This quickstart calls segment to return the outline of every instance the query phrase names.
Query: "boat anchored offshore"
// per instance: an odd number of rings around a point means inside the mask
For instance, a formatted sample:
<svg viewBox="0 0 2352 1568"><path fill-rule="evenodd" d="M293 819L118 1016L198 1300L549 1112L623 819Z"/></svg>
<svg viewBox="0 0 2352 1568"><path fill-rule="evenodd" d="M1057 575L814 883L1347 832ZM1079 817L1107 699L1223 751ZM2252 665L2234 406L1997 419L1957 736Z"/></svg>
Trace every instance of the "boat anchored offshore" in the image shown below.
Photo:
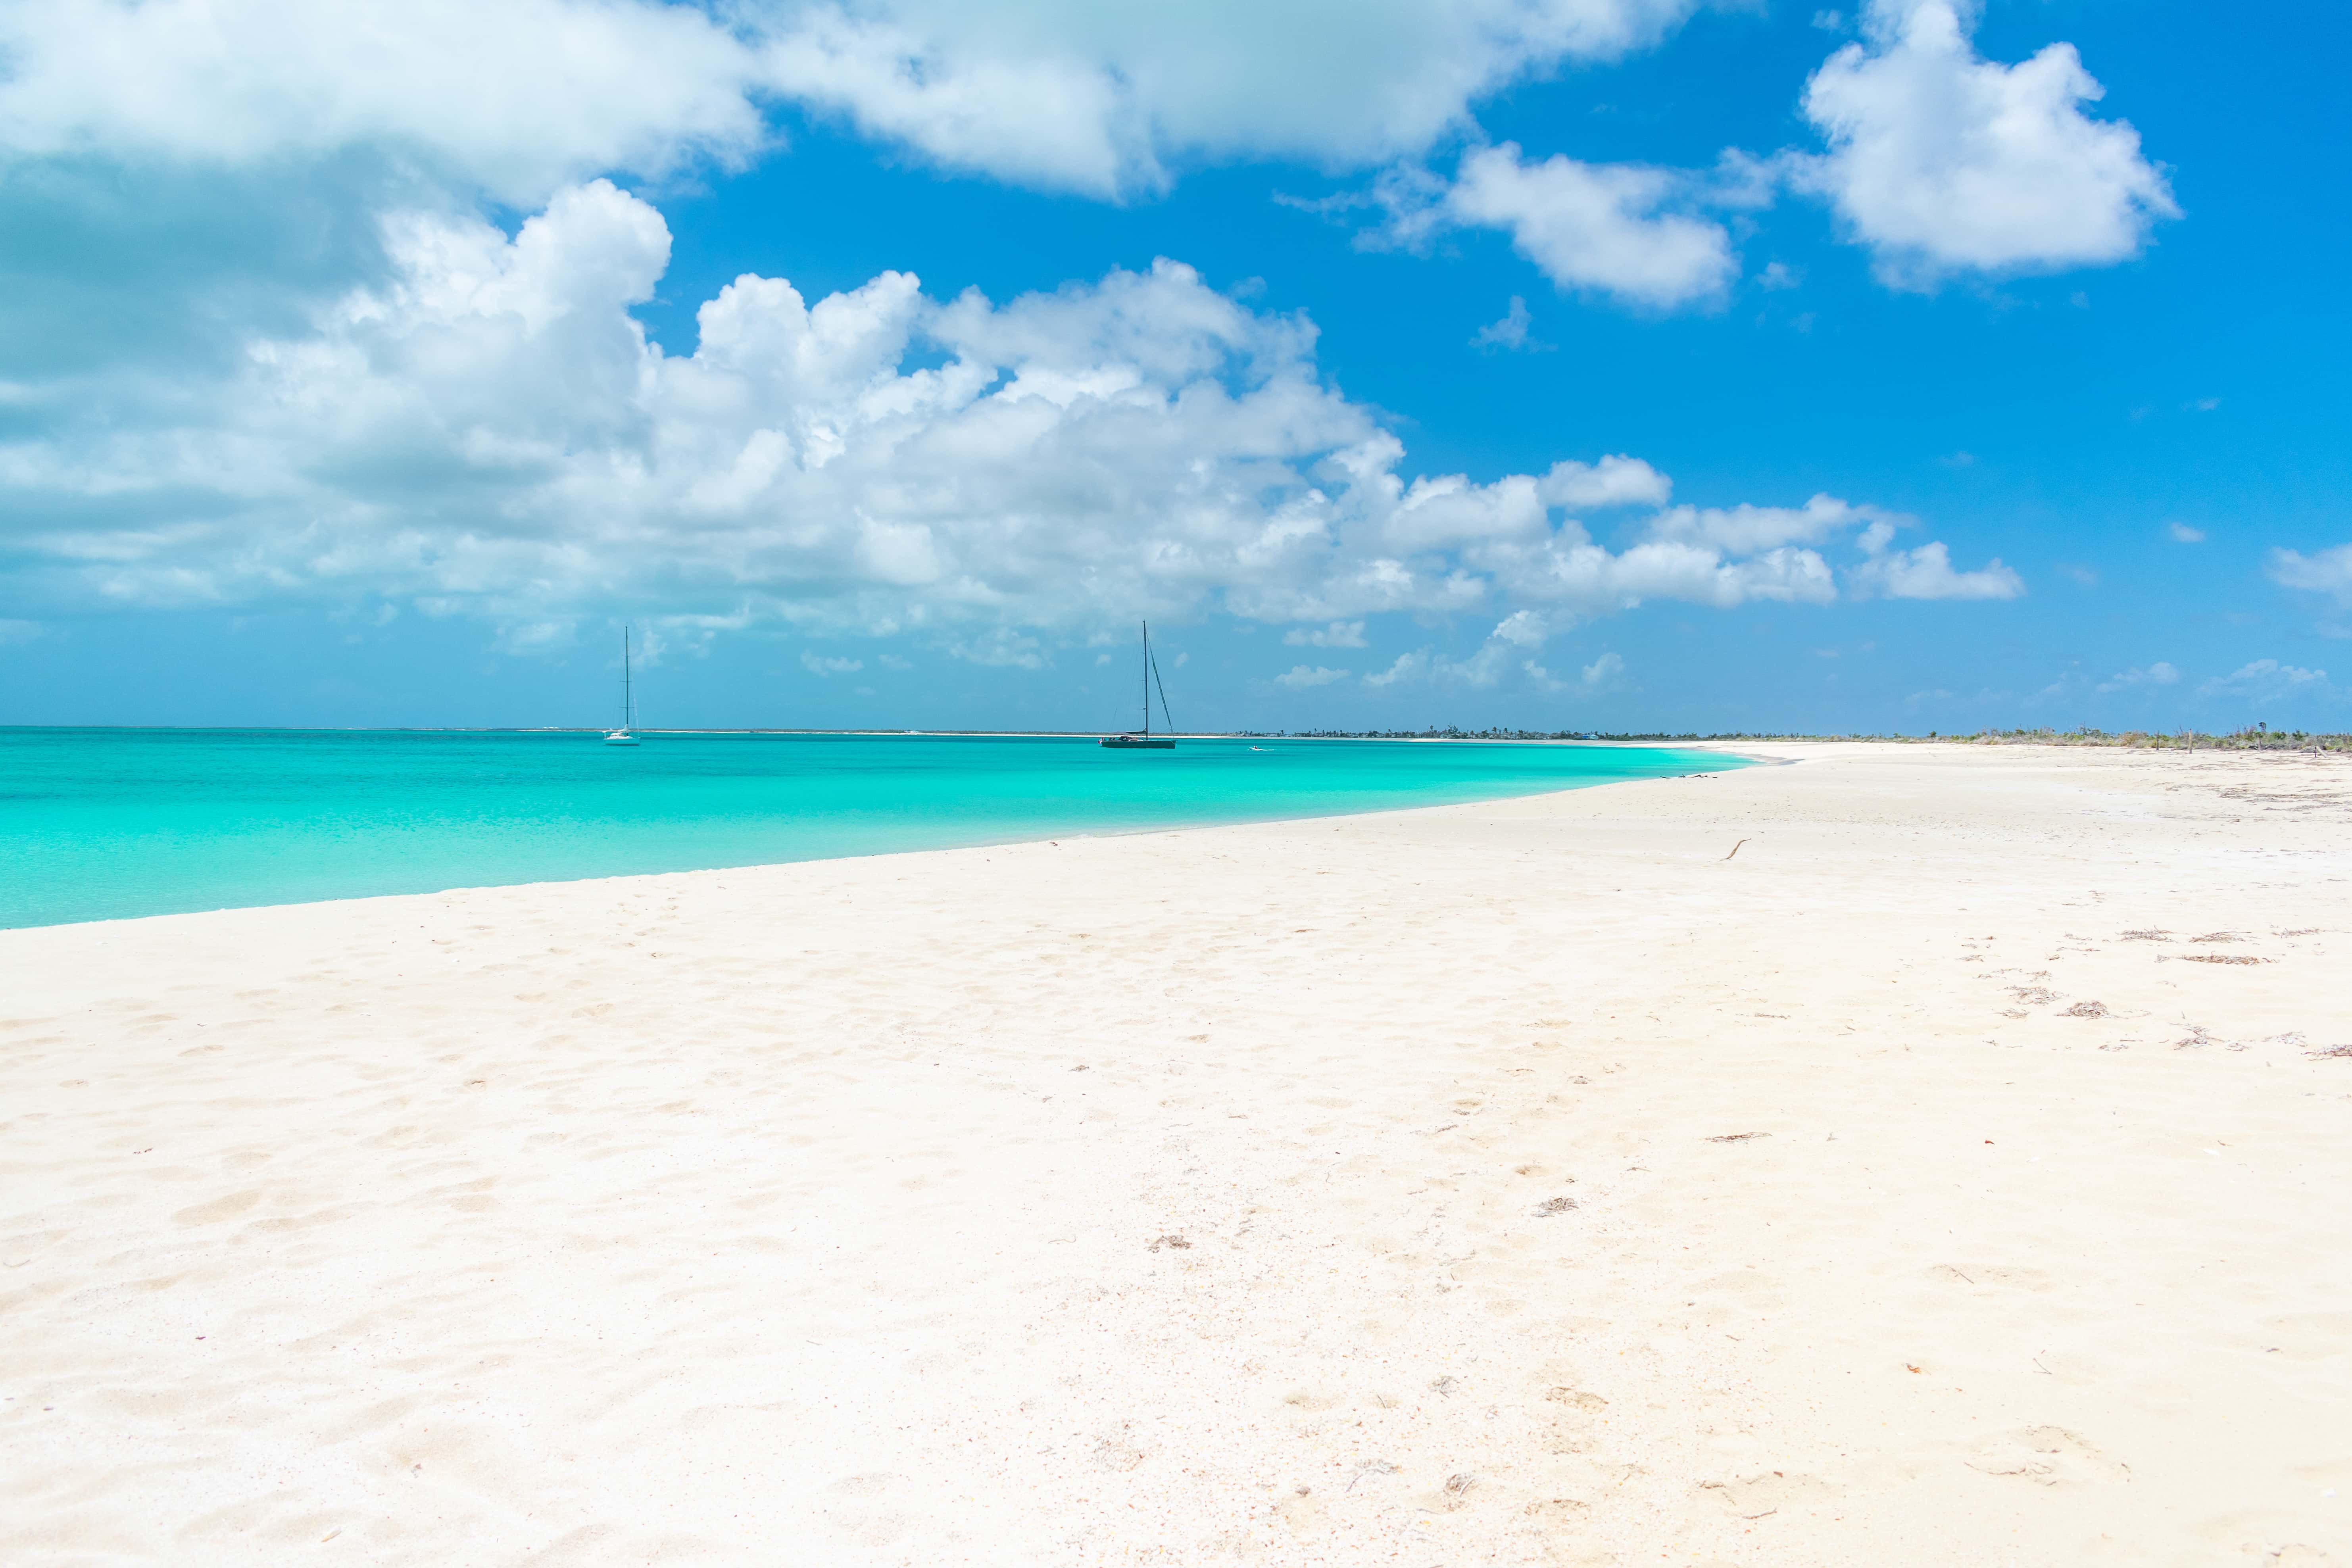
<svg viewBox="0 0 2352 1568"><path fill-rule="evenodd" d="M1169 729L1172 730L1172 717L1168 712L1164 690L1150 647L1147 620L1142 625L1143 697L1143 725L1140 731L1104 737L1098 742L1102 747L1112 749L1174 749L1174 739L1166 735L1153 736L1150 729L1150 702L1154 689L1158 689L1163 718L1167 720Z"/></svg>
<svg viewBox="0 0 2352 1568"><path fill-rule="evenodd" d="M630 655L630 628L625 625L624 644L624 707L622 726L604 734L604 743L609 745L634 746L639 744L639 740L634 730L635 718Z"/></svg>

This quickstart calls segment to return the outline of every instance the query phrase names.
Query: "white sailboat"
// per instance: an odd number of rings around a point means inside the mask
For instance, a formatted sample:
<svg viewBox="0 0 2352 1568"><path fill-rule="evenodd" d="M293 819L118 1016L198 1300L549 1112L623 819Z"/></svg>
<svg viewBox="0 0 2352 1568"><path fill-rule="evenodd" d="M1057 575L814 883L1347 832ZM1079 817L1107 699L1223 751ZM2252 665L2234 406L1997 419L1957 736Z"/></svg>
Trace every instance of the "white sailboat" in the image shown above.
<svg viewBox="0 0 2352 1568"><path fill-rule="evenodd" d="M624 639L624 702L623 721L620 727L604 734L604 743L611 745L636 746L640 741L634 731L635 715L631 669L630 628L625 624Z"/></svg>

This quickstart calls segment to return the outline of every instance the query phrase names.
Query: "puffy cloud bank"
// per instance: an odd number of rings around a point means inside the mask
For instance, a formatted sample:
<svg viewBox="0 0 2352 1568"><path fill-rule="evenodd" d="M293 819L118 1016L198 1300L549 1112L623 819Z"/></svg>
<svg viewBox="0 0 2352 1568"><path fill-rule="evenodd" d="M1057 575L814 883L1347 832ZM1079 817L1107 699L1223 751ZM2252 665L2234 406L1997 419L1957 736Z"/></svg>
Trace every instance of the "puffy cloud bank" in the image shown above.
<svg viewBox="0 0 2352 1568"><path fill-rule="evenodd" d="M1281 158L1339 172L1388 167L1375 192L1339 200L1391 209L1377 238L1415 245L1448 227L1496 229L1558 287L1655 310L1717 305L1741 273L1726 211L1767 206L1784 179L1827 197L1890 281L1923 287L1948 274L2108 264L2137 253L2153 223L2178 211L2129 124L2084 114L2103 91L2065 43L2011 66L1979 58L1970 37L1975 0L1869 0L1864 41L1838 51L1811 79L1802 102L1829 152L1727 158L1706 173L1482 146L1473 107L1512 85L1654 45L1699 8L1697 0L1267 0L1253 5L1108 5L1087 0L755 0L702 5L639 0L53 0L0 7L0 162L47 165L37 185L110 211L110 170L169 183L190 173L257 178L340 169L333 184L440 190L460 207L483 194L526 209L572 182L618 172L656 177L706 163L739 167L783 142L780 110L835 121L940 168L1112 200L1164 190L1188 162ZM1416 164L1459 137L1471 143L1448 181ZM1507 318L1487 345L1534 347Z"/></svg>
<svg viewBox="0 0 2352 1568"><path fill-rule="evenodd" d="M572 620L619 607L720 627L775 617L845 632L923 629L968 659L1033 667L1047 656L1037 634L1114 626L1134 613L1221 611L1293 626L1299 647L1362 647L1362 616L1385 612L1507 616L1496 637L1523 653L1573 620L1663 598L1723 607L1760 600L1823 604L1841 595L1828 550L1849 550L1848 592L1908 598L2006 597L2022 587L2002 566L1957 572L1940 542L1889 552L1900 519L1822 495L1798 508L1671 506L1669 480L1639 458L1613 455L1479 483L1461 475L1407 477L1401 441L1319 377L1310 322L1246 309L1174 261L1008 301L930 299L899 271L811 303L784 280L743 275L702 306L692 354L665 353L632 316L667 268L669 232L654 207L603 181L568 188L511 236L478 219L412 215L386 224L390 279L343 296L304 334L251 342L236 374L209 385L125 375L19 392L17 434L0 446L12 592L49 613L75 607L345 603L383 597L496 620L516 648L559 644ZM1612 549L1583 520L1612 518Z"/></svg>
<svg viewBox="0 0 2352 1568"><path fill-rule="evenodd" d="M537 200L562 179L616 169L653 172L690 155L743 156L765 139L764 106L796 103L948 167L1107 196L1164 184L1171 161L1192 156L1277 156L1351 167L1416 153L1465 121L1475 99L1568 62L1609 59L1654 42L1696 9L1696 0L1268 0L1247 5L1129 5L1075 0L761 0L702 6L643 0L52 0L0 10L0 149L238 163L327 154L367 142L397 144L513 200Z"/></svg>

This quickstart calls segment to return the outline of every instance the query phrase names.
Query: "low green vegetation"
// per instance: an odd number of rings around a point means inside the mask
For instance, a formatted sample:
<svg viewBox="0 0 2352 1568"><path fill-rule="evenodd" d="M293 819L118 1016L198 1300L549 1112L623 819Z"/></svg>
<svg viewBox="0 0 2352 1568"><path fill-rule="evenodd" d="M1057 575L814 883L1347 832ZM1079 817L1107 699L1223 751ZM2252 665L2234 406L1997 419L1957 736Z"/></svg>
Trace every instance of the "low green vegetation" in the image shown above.
<svg viewBox="0 0 2352 1568"><path fill-rule="evenodd" d="M2190 731L2112 732L2087 727L2066 731L2049 729L1980 730L1968 733L1910 735L1897 733L1662 732L1544 731L1495 728L1469 731L1455 728L1378 731L1314 731L1288 732L1296 738L1450 740L1591 741L1628 742L1848 741L1914 743L2026 744L2170 750L2352 752L2352 734L2277 731L2260 723L2221 735ZM1244 732L1263 738L1265 732Z"/></svg>

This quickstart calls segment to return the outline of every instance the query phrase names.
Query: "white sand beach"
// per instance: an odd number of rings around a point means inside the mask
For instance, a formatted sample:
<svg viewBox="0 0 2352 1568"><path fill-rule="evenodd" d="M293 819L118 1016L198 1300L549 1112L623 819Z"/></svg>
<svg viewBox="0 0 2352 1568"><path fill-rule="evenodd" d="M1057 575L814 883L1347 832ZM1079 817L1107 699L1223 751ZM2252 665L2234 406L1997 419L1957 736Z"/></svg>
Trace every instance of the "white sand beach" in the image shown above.
<svg viewBox="0 0 2352 1568"><path fill-rule="evenodd" d="M2352 760L2307 756L1827 744L1744 749L1797 764L1380 816L0 932L0 1563L24 1564L1748 1564L2352 1563Z"/></svg>

